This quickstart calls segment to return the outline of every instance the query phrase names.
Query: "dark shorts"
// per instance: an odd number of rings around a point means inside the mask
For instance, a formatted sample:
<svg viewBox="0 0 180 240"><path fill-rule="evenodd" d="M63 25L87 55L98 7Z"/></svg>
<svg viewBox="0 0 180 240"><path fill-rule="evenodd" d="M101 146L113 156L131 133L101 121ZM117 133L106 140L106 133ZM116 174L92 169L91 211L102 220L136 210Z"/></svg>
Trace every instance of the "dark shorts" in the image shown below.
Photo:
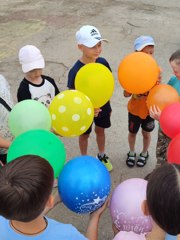
<svg viewBox="0 0 180 240"><path fill-rule="evenodd" d="M103 128L109 128L111 125L110 117L111 113L108 114L103 116L97 117L94 118L94 122L96 126ZM93 123L89 128L84 134L90 134L92 130L92 127Z"/></svg>
<svg viewBox="0 0 180 240"><path fill-rule="evenodd" d="M155 127L154 119L152 118L148 115L146 118L147 119L142 119L139 117L130 113L128 113L128 123L129 127L128 125L129 132L136 134L138 131L140 127L141 125L141 127L144 131L149 132L153 131L153 130Z"/></svg>

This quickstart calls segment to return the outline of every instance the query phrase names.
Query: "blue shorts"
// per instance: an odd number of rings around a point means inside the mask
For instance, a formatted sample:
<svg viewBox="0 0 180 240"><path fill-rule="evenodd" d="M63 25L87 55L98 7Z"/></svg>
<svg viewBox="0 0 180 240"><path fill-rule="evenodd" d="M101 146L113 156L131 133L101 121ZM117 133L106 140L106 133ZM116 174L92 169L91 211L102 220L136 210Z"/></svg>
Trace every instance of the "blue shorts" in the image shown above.
<svg viewBox="0 0 180 240"><path fill-rule="evenodd" d="M153 130L155 127L155 120L148 115L146 118L147 119L142 119L138 116L134 115L130 113L128 113L128 126L129 132L136 134L138 131L140 127L141 125L141 127L144 131L149 132L153 131Z"/></svg>
<svg viewBox="0 0 180 240"><path fill-rule="evenodd" d="M109 113L109 114L101 116L95 117L94 120L95 125L102 128L109 128L111 125L110 117L111 113ZM84 133L82 134L90 134L92 130L92 123L88 130Z"/></svg>

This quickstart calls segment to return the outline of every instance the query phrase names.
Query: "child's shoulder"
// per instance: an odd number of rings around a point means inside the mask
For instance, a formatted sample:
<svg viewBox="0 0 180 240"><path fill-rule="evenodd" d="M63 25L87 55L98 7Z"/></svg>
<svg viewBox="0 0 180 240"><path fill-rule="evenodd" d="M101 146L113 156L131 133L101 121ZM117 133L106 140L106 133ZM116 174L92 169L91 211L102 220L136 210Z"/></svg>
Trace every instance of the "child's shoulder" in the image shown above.
<svg viewBox="0 0 180 240"><path fill-rule="evenodd" d="M98 57L96 61L98 63L104 64L108 64L108 62L105 58L101 57Z"/></svg>
<svg viewBox="0 0 180 240"><path fill-rule="evenodd" d="M111 70L110 66L108 62L105 58L101 57L100 57L96 59L96 63L100 63L107 67L110 71L111 71Z"/></svg>
<svg viewBox="0 0 180 240"><path fill-rule="evenodd" d="M179 82L179 81L176 76L173 76L169 79L168 84L170 84L170 85L175 83L178 82Z"/></svg>
<svg viewBox="0 0 180 240"><path fill-rule="evenodd" d="M71 224L67 224L59 222L53 219L49 218L46 217L46 218L48 222L49 232L50 232L52 233L51 237L52 237L54 233L56 237L57 236L58 236L64 239L63 237L65 236L68 240L72 235L73 237L73 239L84 240L88 240Z"/></svg>
<svg viewBox="0 0 180 240"><path fill-rule="evenodd" d="M74 74L72 73L76 74L79 70L79 69L85 65L84 63L83 63L79 60L77 60L69 71L70 74Z"/></svg>
<svg viewBox="0 0 180 240"><path fill-rule="evenodd" d="M50 82L54 82L54 79L51 77L46 75L42 75L42 77L45 81L45 79L49 81Z"/></svg>

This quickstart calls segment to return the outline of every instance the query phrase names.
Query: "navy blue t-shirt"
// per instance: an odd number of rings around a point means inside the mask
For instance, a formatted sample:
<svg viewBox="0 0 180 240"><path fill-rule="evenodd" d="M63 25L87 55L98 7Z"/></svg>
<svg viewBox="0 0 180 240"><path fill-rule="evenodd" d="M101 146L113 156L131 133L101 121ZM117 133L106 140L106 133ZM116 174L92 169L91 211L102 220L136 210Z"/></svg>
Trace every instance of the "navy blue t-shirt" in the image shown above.
<svg viewBox="0 0 180 240"><path fill-rule="evenodd" d="M84 66L85 64L83 63L79 60L77 60L77 61L74 65L70 70L68 76L68 80L67 87L71 89L75 89L75 81L76 75L80 68ZM104 116L110 113L112 109L111 108L109 100L106 104L101 107L102 111L99 113L98 117ZM108 62L107 62L105 58L100 57L96 59L96 63L99 63L104 65L105 66L111 71L111 69Z"/></svg>

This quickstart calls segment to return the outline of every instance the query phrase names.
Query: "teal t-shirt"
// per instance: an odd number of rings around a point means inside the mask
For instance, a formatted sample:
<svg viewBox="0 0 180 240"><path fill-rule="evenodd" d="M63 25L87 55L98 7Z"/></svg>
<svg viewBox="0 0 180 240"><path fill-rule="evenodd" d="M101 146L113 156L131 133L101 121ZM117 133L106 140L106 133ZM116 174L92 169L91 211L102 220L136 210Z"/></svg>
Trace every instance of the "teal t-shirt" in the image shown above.
<svg viewBox="0 0 180 240"><path fill-rule="evenodd" d="M180 95L180 81L176 76L172 76L174 77L171 77L167 84L171 86L176 89L179 95Z"/></svg>

